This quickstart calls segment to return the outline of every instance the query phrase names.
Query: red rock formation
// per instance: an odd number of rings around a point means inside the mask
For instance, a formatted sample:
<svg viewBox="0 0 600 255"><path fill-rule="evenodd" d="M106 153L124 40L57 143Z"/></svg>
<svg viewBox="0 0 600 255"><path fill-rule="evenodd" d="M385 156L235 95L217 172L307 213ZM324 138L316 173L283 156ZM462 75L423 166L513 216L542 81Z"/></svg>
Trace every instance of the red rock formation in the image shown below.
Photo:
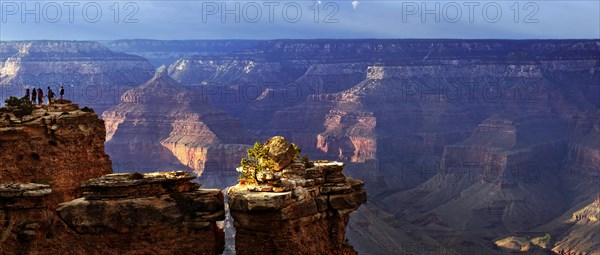
<svg viewBox="0 0 600 255"><path fill-rule="evenodd" d="M52 191L48 185L42 184L0 184L0 218L2 222L0 225L0 254L39 254L35 247L46 239L45 231L49 230L53 217L53 212L48 209L52 203L49 198Z"/></svg>
<svg viewBox="0 0 600 255"><path fill-rule="evenodd" d="M217 226L216 221L224 220L224 208L223 195L220 190L198 190L198 184L189 182L196 177L184 172L170 172L146 174L112 174L89 180L82 185L84 197L60 204L53 218L54 212L48 208L49 202L45 198L52 192L47 185L35 184L0 184L0 215L5 223L0 226L0 254L187 254L191 252L202 254L221 254L224 247L224 234L222 229Z"/></svg>
<svg viewBox="0 0 600 255"><path fill-rule="evenodd" d="M51 208L61 202L73 199L79 196L79 186L83 181L111 173L111 162L108 155L104 153L104 141L105 133L104 122L93 113L81 111L75 104L57 104L50 106L37 107L31 115L24 117L22 121L14 117L9 109L3 108L0 123L0 148L4 153L0 153L0 183L27 183L34 182L50 184L53 191L51 196L54 203Z"/></svg>
<svg viewBox="0 0 600 255"><path fill-rule="evenodd" d="M0 144L3 148L0 166L0 225L0 254L184 254L192 251L204 254L221 254L224 246L224 232L215 222L224 220L224 200L221 190L199 190L199 184L190 182L197 177L185 172L176 172L143 174L111 174L110 161L104 151L105 130L103 122L94 113L80 110L75 104L56 104L34 109L33 113L20 119L15 118L13 107L1 108ZM28 182L44 182L48 184L36 184Z"/></svg>
<svg viewBox="0 0 600 255"><path fill-rule="evenodd" d="M362 181L346 178L341 172L344 167L343 163L322 161L315 162L313 167L306 168L303 162L296 161L289 166L283 169L280 177L276 174L281 187L284 192L257 192L248 190L263 190L271 184L259 184L258 188L241 185L230 188L228 192L228 202L236 230L236 254L356 254L353 248L346 242L345 229L349 220L349 214L367 201ZM265 183L273 183L265 179Z"/></svg>

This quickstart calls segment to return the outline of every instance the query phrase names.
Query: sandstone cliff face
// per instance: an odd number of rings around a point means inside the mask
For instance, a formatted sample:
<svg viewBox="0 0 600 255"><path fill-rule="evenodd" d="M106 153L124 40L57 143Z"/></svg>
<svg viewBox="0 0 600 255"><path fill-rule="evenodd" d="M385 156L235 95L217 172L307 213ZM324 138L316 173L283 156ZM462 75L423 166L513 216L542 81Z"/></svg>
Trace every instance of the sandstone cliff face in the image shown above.
<svg viewBox="0 0 600 255"><path fill-rule="evenodd" d="M563 255L578 254L586 254L595 255L600 254L600 242L596 236L600 223L600 195L597 200L573 213L570 219L564 222L568 229L559 237L552 249L555 253Z"/></svg>
<svg viewBox="0 0 600 255"><path fill-rule="evenodd" d="M0 95L0 99L12 95L23 95L26 87L38 87L44 89L50 85L56 92L59 86L64 86L66 91L66 98L77 101L84 105L90 106L100 113L117 103L120 96L124 91L141 83L150 78L154 69L148 61L140 57L111 51L99 43L93 42L51 41L0 42L0 49L2 53L0 57L0 86L4 88L5 95Z"/></svg>
<svg viewBox="0 0 600 255"><path fill-rule="evenodd" d="M307 168L303 162L294 161L291 165L281 170L281 181L283 192L261 192L269 185L256 187L240 185L228 189L228 202L236 230L236 254L357 254L354 250L346 241L345 230L349 220L349 214L366 202L366 195L363 182L345 177L341 172L345 164L337 162L320 161L314 162L314 166Z"/></svg>
<svg viewBox="0 0 600 255"><path fill-rule="evenodd" d="M56 253L68 252L76 254L96 254L100 251L111 254L186 254L192 252L200 254L219 254L223 251L224 243L223 231L216 226L216 221L224 220L223 196L220 190L198 190L199 185L189 182L195 177L185 172L170 172L166 173L154 173L136 176L131 174L114 174L87 181L82 186L84 197L61 204L57 211L57 215L60 219L51 231L54 240L49 240L43 250L57 251Z"/></svg>
<svg viewBox="0 0 600 255"><path fill-rule="evenodd" d="M3 182L0 186L0 218L3 223L0 227L0 254L36 254L36 245L43 241L47 237L43 234L52 224L53 213L49 209L50 201L49 196L52 191L49 185L41 184L7 184Z"/></svg>
<svg viewBox="0 0 600 255"><path fill-rule="evenodd" d="M233 171L235 165L241 156L237 151L243 151L248 137L239 122L213 106L203 97L183 87L168 76L167 71L164 67L158 71L154 78L134 89L127 91L122 97L121 103L103 114L107 128L107 152L112 155L120 171L162 169L176 167L193 170L200 176L206 168L217 168L217 171ZM228 155L221 158L221 154Z"/></svg>
<svg viewBox="0 0 600 255"><path fill-rule="evenodd" d="M597 176L600 172L600 149L597 142L600 141L600 110L595 111L591 110L575 116L571 123L570 130L571 136L567 158L573 170L585 176Z"/></svg>
<svg viewBox="0 0 600 255"><path fill-rule="evenodd" d="M54 104L35 107L33 113L20 118L13 116L17 110L13 107L1 108L0 145L3 149L0 173L0 254L187 254L191 253L208 254L222 254L224 246L224 232L216 223L225 219L224 200L221 190L198 189L200 184L190 182L197 177L185 172L161 172L149 174L111 174L111 163L104 151L105 130L103 121L92 112L80 110L77 105L61 101ZM42 182L47 184L39 184L29 182Z"/></svg>
<svg viewBox="0 0 600 255"><path fill-rule="evenodd" d="M418 215L407 217L414 222L428 222L427 218L436 217L435 223L431 223L493 236L493 232L502 233L503 229L510 231L523 231L538 226L559 215L566 207L565 197L560 192L559 174L560 158L567 151L563 136L564 128L557 120L530 117L518 118L514 116L507 118L496 116L485 121L476 128L471 136L461 143L446 147L440 165L440 173L417 188L402 195L392 196L385 201L389 208L396 207L402 211L407 210L405 202L412 203L410 211ZM543 126L554 126L554 131L548 130L542 136L531 133L532 127ZM468 217L455 217L456 208L460 208L461 215L471 215ZM418 202L414 200L415 195L420 198ZM494 229L485 229L492 225Z"/></svg>
<svg viewBox="0 0 600 255"><path fill-rule="evenodd" d="M51 197L54 203L51 208L61 202L79 197L79 186L83 181L106 174L111 173L111 162L108 155L104 153L104 122L93 113L81 111L75 104L55 104L51 106L36 107L31 116L26 116L21 120L16 118L10 110L4 108L0 111L2 115L0 122L0 147L3 152L0 156L0 183L25 183L36 182L50 184L53 191Z"/></svg>

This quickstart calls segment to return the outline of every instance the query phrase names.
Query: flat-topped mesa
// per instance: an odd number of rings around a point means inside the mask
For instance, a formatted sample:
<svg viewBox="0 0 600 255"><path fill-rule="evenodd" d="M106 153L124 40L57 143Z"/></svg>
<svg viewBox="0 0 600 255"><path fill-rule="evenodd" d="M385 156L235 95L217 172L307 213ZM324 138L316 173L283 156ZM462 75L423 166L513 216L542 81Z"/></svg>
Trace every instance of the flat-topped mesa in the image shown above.
<svg viewBox="0 0 600 255"><path fill-rule="evenodd" d="M404 79L414 77L418 77L425 74L438 73L444 73L445 77L467 77L475 72L490 77L506 78L507 77L522 77L527 78L542 77L542 70L536 65L528 63L522 63L510 65L498 65L482 64L465 66L460 65L458 61L449 61L447 65L434 64L428 65L408 66L369 66L367 69L367 79L378 80L396 78ZM586 66L593 67L594 63L588 61L584 61L580 63Z"/></svg>
<svg viewBox="0 0 600 255"><path fill-rule="evenodd" d="M82 186L84 197L60 204L57 213L60 220L52 230L53 240L48 241L46 248L54 254L73 252L80 254L96 254L100 251L109 254L136 254L141 253L164 254L186 254L192 251L198 254L221 254L224 248L224 234L222 229L217 226L217 221L223 221L225 217L223 192L216 189L198 189L199 184L190 182L196 177L186 172L160 172L145 174L136 173L130 174L111 174L87 181Z"/></svg>
<svg viewBox="0 0 600 255"><path fill-rule="evenodd" d="M20 116L19 111L24 108L14 107L0 108L0 150L4 153L0 153L0 183L28 183L32 182L49 184L52 189L50 208L54 208L58 203L79 197L79 187L83 181L111 173L111 162L108 155L104 151L105 128L102 120L88 108L79 109L77 105L65 100L59 101L52 105L35 106L30 114Z"/></svg>
<svg viewBox="0 0 600 255"><path fill-rule="evenodd" d="M349 219L349 214L359 208L361 204L366 203L366 195L363 182L356 179L346 178L342 172L345 165L339 162L331 162L324 160L311 162L304 158L295 157L292 162L279 171L263 171L255 173L255 179L249 184L247 179L242 178L242 183L228 189L228 202L236 230L236 254L356 254L353 248L345 242L345 229ZM243 176L248 177L246 172Z"/></svg>

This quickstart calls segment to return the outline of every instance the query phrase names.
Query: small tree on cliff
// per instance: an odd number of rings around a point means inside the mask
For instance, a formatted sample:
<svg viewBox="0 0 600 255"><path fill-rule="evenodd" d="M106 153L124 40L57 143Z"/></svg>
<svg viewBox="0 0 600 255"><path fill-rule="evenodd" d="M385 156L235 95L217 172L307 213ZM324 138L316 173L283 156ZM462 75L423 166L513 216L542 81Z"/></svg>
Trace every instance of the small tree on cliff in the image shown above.
<svg viewBox="0 0 600 255"><path fill-rule="evenodd" d="M288 143L283 137L273 137L264 144L256 142L252 148L247 149L248 158L242 158L241 162L241 166L239 170L241 173L239 178L241 183L256 184L258 183L257 176L258 173L273 173L280 170L288 164L295 158L297 158L301 150L299 147L292 143ZM293 149L289 150L290 145Z"/></svg>
<svg viewBox="0 0 600 255"><path fill-rule="evenodd" d="M264 147L260 142L256 142L252 148L247 149L247 158L241 158L241 173L239 179L246 182L250 184L257 184L256 173L269 171L276 165L273 161L268 159L268 148Z"/></svg>
<svg viewBox="0 0 600 255"><path fill-rule="evenodd" d="M19 98L12 96L5 100L6 107L16 108L13 110L13 114L22 121L24 116L30 115L33 111L34 107L29 100L27 100L24 98L19 99Z"/></svg>

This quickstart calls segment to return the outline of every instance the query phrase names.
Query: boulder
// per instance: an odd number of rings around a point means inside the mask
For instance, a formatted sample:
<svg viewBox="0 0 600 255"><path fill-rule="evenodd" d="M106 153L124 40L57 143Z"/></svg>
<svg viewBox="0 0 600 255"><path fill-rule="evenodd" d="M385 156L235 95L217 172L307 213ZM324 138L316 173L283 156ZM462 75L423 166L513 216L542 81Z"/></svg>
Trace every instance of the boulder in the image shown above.
<svg viewBox="0 0 600 255"><path fill-rule="evenodd" d="M278 171L288 166L293 160L297 153L293 145L289 142L282 136L276 136L271 138L265 142L264 146L269 149L268 153L268 157L274 161L276 164L274 171Z"/></svg>

